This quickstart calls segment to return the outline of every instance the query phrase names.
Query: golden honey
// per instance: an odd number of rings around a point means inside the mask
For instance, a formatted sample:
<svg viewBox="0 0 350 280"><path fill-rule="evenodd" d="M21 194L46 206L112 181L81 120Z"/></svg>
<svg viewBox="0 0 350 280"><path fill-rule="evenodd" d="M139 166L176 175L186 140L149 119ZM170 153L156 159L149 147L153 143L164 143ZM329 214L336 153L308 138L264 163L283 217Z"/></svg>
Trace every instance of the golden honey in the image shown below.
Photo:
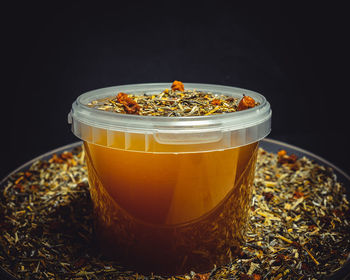
<svg viewBox="0 0 350 280"><path fill-rule="evenodd" d="M230 149L205 152L179 153L168 152L158 153L129 151L107 147L85 142L90 188L96 216L96 229L99 242L105 254L139 271L167 274L180 274L190 271L203 272L211 269L216 265L222 265L229 262L241 240L249 210L257 151L257 143ZM169 150L175 149L169 145Z"/></svg>

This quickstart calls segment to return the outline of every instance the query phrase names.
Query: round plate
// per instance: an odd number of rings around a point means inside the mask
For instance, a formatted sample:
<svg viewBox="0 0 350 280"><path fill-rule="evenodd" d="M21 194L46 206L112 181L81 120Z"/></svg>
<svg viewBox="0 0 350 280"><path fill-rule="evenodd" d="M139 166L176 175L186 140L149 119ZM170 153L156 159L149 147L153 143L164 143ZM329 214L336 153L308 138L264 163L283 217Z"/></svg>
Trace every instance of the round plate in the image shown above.
<svg viewBox="0 0 350 280"><path fill-rule="evenodd" d="M286 143L271 139L268 138L261 140L260 145L265 151L276 153L282 149L286 150L289 155L293 153L299 157L305 156L311 159L324 166L327 166L332 168L337 176L337 180L343 184L347 191L348 198L350 194L350 176L340 169L328 161L319 156L300 148ZM20 171L28 169L35 161L40 160L45 160L49 158L56 153L58 154L64 151L71 150L80 145L82 145L82 141L74 143L60 147L37 157L24 164L13 171L0 182L0 190L11 175ZM349 259L342 268L328 279L344 279L342 280L350 279L350 264ZM17 278L3 268L2 268L0 262L0 279L16 280Z"/></svg>

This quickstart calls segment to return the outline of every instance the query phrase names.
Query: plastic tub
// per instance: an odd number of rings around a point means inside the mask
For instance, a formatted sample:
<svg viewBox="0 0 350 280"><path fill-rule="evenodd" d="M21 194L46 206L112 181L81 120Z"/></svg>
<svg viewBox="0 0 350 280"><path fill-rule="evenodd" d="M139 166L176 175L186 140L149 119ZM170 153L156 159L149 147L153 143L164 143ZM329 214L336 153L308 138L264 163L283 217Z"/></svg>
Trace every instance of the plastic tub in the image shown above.
<svg viewBox="0 0 350 280"><path fill-rule="evenodd" d="M237 112L210 116L182 117L141 116L102 111L86 106L89 102L97 99L114 96L121 92L136 94L152 94L159 93L171 85L166 83L138 84L105 88L88 92L79 96L73 104L69 117L73 133L84 141L89 178L90 190L96 216L96 230L100 246L105 254L117 259L140 271L151 271L163 274L180 274L191 270L202 272L212 269L214 265L222 265L229 262L236 252L242 238L246 221L249 213L258 142L270 133L271 121L271 113L270 106L263 96L255 92L231 87L216 85L185 83L185 89L194 89L241 98L244 94L252 97L261 104L253 108Z"/></svg>

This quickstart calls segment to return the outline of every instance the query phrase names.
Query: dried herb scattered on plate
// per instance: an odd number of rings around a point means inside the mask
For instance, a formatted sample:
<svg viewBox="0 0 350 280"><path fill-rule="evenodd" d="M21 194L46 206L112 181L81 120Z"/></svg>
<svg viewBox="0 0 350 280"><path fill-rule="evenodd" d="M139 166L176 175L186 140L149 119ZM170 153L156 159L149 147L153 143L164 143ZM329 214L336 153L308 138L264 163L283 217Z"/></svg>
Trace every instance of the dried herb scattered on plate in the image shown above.
<svg viewBox="0 0 350 280"><path fill-rule="evenodd" d="M215 279L321 279L342 268L350 253L350 220L349 203L343 186L337 181L332 169L318 164L305 157L299 159L294 155L289 155L284 151L280 151L277 155L260 149L258 157L254 191L249 224L245 237L245 241L237 253L238 257L224 267L217 267L207 273L189 272L185 275L169 278L153 275L146 276L125 269L115 262L105 260L94 248L94 238L92 205L88 189L87 172L84 160L84 151L80 148L53 156L47 161L38 161L25 171L13 174L0 190L0 266L20 279L194 279L198 280Z"/></svg>

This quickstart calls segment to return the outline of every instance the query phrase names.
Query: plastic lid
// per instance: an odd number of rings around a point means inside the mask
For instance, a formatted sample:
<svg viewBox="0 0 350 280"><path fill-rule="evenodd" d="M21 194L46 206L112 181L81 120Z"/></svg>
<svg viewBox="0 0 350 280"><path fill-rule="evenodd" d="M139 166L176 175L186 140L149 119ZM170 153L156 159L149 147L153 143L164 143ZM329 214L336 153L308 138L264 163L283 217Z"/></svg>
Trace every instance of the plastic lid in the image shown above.
<svg viewBox="0 0 350 280"><path fill-rule="evenodd" d="M73 133L82 140L111 148L142 152L165 153L169 152L174 153L222 150L241 146L256 142L267 136L271 129L271 112L270 105L263 96L255 92L243 89L226 86L194 83L184 83L185 89L193 89L240 98L245 94L252 97L259 105L253 108L237 112L205 116L179 117L145 116L115 113L88 107L89 102L102 98L114 96L121 92L138 95L147 94L160 94L165 88L170 88L171 84L167 83L154 83L150 84L136 84L111 87L90 91L79 96L73 104L72 109L68 116L68 121L72 126Z"/></svg>

